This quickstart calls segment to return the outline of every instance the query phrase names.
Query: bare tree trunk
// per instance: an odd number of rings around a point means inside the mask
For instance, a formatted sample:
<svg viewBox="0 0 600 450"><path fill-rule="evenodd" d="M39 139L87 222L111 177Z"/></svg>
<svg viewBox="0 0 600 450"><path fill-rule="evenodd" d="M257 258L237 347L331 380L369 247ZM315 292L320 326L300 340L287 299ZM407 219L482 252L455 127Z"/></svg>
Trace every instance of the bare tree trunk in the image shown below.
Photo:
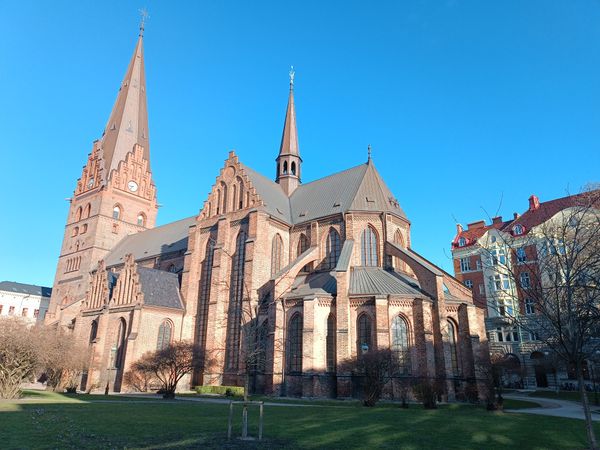
<svg viewBox="0 0 600 450"><path fill-rule="evenodd" d="M585 418L586 425L586 429L589 445L591 450L598 450L598 447L592 420L587 394L585 390L582 372L579 362L577 365L577 375L579 387Z"/></svg>

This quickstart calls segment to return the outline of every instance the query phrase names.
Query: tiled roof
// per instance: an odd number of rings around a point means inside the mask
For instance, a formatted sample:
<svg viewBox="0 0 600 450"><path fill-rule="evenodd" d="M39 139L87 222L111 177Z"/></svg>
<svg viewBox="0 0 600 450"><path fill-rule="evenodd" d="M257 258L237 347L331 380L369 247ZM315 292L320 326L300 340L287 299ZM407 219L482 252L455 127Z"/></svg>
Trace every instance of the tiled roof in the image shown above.
<svg viewBox="0 0 600 450"><path fill-rule="evenodd" d="M245 165L241 164L243 169L249 178L257 193L261 198L265 205L266 210L274 217L282 220L287 223L291 223L290 202L280 185Z"/></svg>
<svg viewBox="0 0 600 450"><path fill-rule="evenodd" d="M515 225L519 224L523 226L526 233L533 228L547 221L560 211L570 207L582 206L584 207L593 205L600 206L600 190L596 190L579 194L564 197L535 204L539 200L534 195L530 199L530 208L520 216L507 221L502 221L501 218L494 218L492 224L486 225L484 221L475 222L468 225L467 229L457 234L453 242L453 247L458 249L458 239L462 237L467 240L467 246L472 244L489 230L494 229L510 232Z"/></svg>
<svg viewBox="0 0 600 450"><path fill-rule="evenodd" d="M49 287L27 284L9 281L2 281L0 284L0 291L4 291L22 294L32 295L44 297L50 297L51 295L52 289Z"/></svg>
<svg viewBox="0 0 600 450"><path fill-rule="evenodd" d="M183 305L179 293L179 282L178 275L174 273L137 266L137 270L142 291L144 295L144 305L167 307L168 308L183 309Z"/></svg>
<svg viewBox="0 0 600 450"><path fill-rule="evenodd" d="M195 223L195 216L187 218L158 227L127 236L120 241L105 259L107 267L123 264L126 254L133 254L136 261L160 255L179 251L187 249L188 239L188 228Z"/></svg>
<svg viewBox="0 0 600 450"><path fill-rule="evenodd" d="M415 283L410 283L408 279L394 272L389 271L376 267L353 267L351 271L349 295L385 295L389 294L396 295L406 295L423 297L423 293L419 289Z"/></svg>

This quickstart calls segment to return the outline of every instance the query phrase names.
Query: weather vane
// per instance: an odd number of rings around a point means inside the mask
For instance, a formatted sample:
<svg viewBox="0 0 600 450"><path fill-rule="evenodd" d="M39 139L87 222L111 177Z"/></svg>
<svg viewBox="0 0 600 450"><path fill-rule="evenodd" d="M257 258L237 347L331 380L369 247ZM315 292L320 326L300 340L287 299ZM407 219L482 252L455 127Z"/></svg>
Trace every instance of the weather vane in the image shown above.
<svg viewBox="0 0 600 450"><path fill-rule="evenodd" d="M369 162L371 159L371 155L372 151L371 146L372 145L368 144L368 158Z"/></svg>
<svg viewBox="0 0 600 450"><path fill-rule="evenodd" d="M139 10L139 12L141 17L140 28L140 35L142 35L144 31L145 23L149 16L147 9L145 7Z"/></svg>
<svg viewBox="0 0 600 450"><path fill-rule="evenodd" d="M295 74L294 68L292 65L291 68L289 72L290 82L290 86L293 87Z"/></svg>

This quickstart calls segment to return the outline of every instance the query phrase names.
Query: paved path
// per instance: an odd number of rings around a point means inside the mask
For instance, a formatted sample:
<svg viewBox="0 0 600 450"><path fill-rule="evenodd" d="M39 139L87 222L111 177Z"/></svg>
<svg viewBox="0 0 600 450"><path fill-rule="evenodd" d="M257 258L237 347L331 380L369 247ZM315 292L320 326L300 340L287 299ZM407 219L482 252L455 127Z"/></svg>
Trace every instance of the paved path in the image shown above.
<svg viewBox="0 0 600 450"><path fill-rule="evenodd" d="M580 403L570 401L555 399L536 397L531 397L522 395L506 394L503 398L518 400L533 402L540 404L540 407L535 408L515 409L508 409L504 411L510 412L534 414L579 419L584 419L583 409ZM600 421L600 414L596 413L592 413L592 419L595 421Z"/></svg>

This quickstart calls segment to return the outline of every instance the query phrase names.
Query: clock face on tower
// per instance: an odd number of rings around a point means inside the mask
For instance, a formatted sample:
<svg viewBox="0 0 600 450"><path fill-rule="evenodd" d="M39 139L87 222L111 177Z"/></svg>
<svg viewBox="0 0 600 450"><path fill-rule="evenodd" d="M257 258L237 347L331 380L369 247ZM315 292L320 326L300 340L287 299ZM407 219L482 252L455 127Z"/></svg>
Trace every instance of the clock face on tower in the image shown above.
<svg viewBox="0 0 600 450"><path fill-rule="evenodd" d="M132 180L128 182L128 188L131 192L135 192L138 190L138 186L136 182Z"/></svg>

